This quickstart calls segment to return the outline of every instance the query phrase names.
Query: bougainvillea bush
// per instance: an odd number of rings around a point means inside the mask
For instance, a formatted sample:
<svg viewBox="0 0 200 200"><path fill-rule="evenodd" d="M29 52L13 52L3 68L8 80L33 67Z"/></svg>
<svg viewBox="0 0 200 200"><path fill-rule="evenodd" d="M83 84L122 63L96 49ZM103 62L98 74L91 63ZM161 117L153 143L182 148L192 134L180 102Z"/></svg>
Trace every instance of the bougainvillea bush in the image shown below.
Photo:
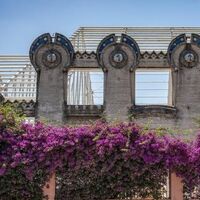
<svg viewBox="0 0 200 200"><path fill-rule="evenodd" d="M154 131L144 131L134 123L124 123L112 124L104 122L97 122L93 124L74 127L59 127L47 125L38 122L33 124L22 123L18 130L0 126L0 200L29 200L31 199L38 200L42 199L42 188L49 175L56 171L57 177L57 187L56 200L62 200L66 199L75 200L95 200L120 198L132 196L136 194L142 197L152 197L155 199L160 199L163 187L166 183L166 178L169 171L175 172L183 178L188 190L192 190L195 186L199 184L200 166L200 137L194 142L185 142L179 138L172 137L166 133L161 136L157 135Z"/></svg>
<svg viewBox="0 0 200 200"><path fill-rule="evenodd" d="M14 147L16 143L20 140L20 135L25 133L21 128L21 123L25 120L23 113L19 110L12 104L11 105L5 104L7 105L0 105L0 200L9 200L28 199L32 199L34 200L41 199L42 195L42 191L41 186L43 183L44 179L43 175L40 170L37 170L36 174L31 181L27 178L27 175L24 170L23 165L19 165L15 167L9 163L14 155L13 147Z"/></svg>

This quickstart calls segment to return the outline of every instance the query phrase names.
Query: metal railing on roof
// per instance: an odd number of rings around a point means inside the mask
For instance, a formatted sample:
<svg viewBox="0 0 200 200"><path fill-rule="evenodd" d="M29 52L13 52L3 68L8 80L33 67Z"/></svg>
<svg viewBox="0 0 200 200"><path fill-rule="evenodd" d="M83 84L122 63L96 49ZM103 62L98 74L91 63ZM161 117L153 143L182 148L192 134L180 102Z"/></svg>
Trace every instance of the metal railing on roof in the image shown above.
<svg viewBox="0 0 200 200"><path fill-rule="evenodd" d="M139 46L142 52L146 51L150 52L155 51L159 52L162 51L166 53L169 44L173 38L182 33L190 34L191 33L195 33L200 34L200 27L80 27L71 37L70 39L76 51L88 51L86 52L96 51L98 45L101 40L106 36L110 34L115 33L116 35L120 35L123 33L127 34L135 39Z"/></svg>
<svg viewBox="0 0 200 200"><path fill-rule="evenodd" d="M5 56L0 56L0 91L3 96L7 99L12 100L10 101L17 100L23 100L21 99L30 100L35 100L36 96L36 77L37 75L33 67L30 62L28 56L21 56L15 55L11 56L7 55Z"/></svg>

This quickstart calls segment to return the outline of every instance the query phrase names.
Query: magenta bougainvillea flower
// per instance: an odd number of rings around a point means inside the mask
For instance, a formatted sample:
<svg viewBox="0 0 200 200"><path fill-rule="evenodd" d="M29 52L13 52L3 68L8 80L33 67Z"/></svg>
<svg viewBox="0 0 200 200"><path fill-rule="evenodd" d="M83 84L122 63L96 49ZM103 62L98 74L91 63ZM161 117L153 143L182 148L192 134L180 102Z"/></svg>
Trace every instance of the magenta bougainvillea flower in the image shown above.
<svg viewBox="0 0 200 200"><path fill-rule="evenodd" d="M192 189L194 186L199 184L200 170L200 137L198 137L196 142L190 143L168 135L158 136L154 131L142 132L140 127L133 123L127 123L111 124L103 122L98 122L94 124L75 127L57 127L45 125L39 122L35 124L22 124L20 134L14 132L3 128L0 131L0 183L14 171L22 176L34 187L39 173L40 179L38 188L41 188L51 173L56 172L58 177L57 199L78 199L82 194L82 199L95 199L116 198L123 194L140 193L141 196L153 196L155 199L160 197L162 188L166 181L166 177L169 171L175 172L182 178L186 185ZM23 196L34 199L30 194L33 189L28 189L25 187ZM83 197L86 192L88 197ZM10 190L17 190L12 187Z"/></svg>

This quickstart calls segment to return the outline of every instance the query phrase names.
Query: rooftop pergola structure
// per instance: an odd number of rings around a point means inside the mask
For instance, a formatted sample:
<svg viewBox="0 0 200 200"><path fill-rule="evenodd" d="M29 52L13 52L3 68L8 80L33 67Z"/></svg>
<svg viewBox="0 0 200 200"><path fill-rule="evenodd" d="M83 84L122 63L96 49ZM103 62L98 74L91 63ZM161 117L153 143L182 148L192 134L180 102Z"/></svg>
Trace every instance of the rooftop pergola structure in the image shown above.
<svg viewBox="0 0 200 200"><path fill-rule="evenodd" d="M11 101L20 100L36 100L36 88L37 74L35 70L31 64L28 56L15 56L12 55L8 56L0 56L0 92L4 97L6 99ZM69 89L68 96L68 100L69 104L75 105L80 104L90 105L94 104L93 96L93 92L91 86L90 73L85 71L72 71L69 73L68 80Z"/></svg>
<svg viewBox="0 0 200 200"><path fill-rule="evenodd" d="M119 36L123 33L128 35L132 37L138 44L140 48L141 52L151 52L153 51L166 53L169 43L177 36L183 33L185 33L189 35L192 33L200 34L200 27L80 27L70 38L71 41L76 51L87 52L96 51L98 45L101 40L108 35L114 33Z"/></svg>
<svg viewBox="0 0 200 200"><path fill-rule="evenodd" d="M31 100L36 101L36 88L37 74L35 70L31 64L28 56L15 56L11 55L9 56L0 56L0 92L6 100L12 101L19 100L24 100L29 101ZM90 73L82 71L71 71L68 76L68 85L69 90L68 95L68 103L74 105L81 104L90 105L94 104L93 96L93 92L91 86Z"/></svg>

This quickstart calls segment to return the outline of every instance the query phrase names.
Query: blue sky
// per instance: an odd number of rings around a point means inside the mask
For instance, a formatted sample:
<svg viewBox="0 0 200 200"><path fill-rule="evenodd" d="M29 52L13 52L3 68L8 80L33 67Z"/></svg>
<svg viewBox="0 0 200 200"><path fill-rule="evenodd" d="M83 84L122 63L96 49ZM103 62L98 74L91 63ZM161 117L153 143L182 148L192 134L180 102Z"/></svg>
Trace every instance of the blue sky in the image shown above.
<svg viewBox="0 0 200 200"><path fill-rule="evenodd" d="M34 39L41 34L47 32L54 33L59 32L69 37L79 26L200 26L200 0L129 0L52 0L0 0L0 55L12 54L19 55L27 55L31 44Z"/></svg>

